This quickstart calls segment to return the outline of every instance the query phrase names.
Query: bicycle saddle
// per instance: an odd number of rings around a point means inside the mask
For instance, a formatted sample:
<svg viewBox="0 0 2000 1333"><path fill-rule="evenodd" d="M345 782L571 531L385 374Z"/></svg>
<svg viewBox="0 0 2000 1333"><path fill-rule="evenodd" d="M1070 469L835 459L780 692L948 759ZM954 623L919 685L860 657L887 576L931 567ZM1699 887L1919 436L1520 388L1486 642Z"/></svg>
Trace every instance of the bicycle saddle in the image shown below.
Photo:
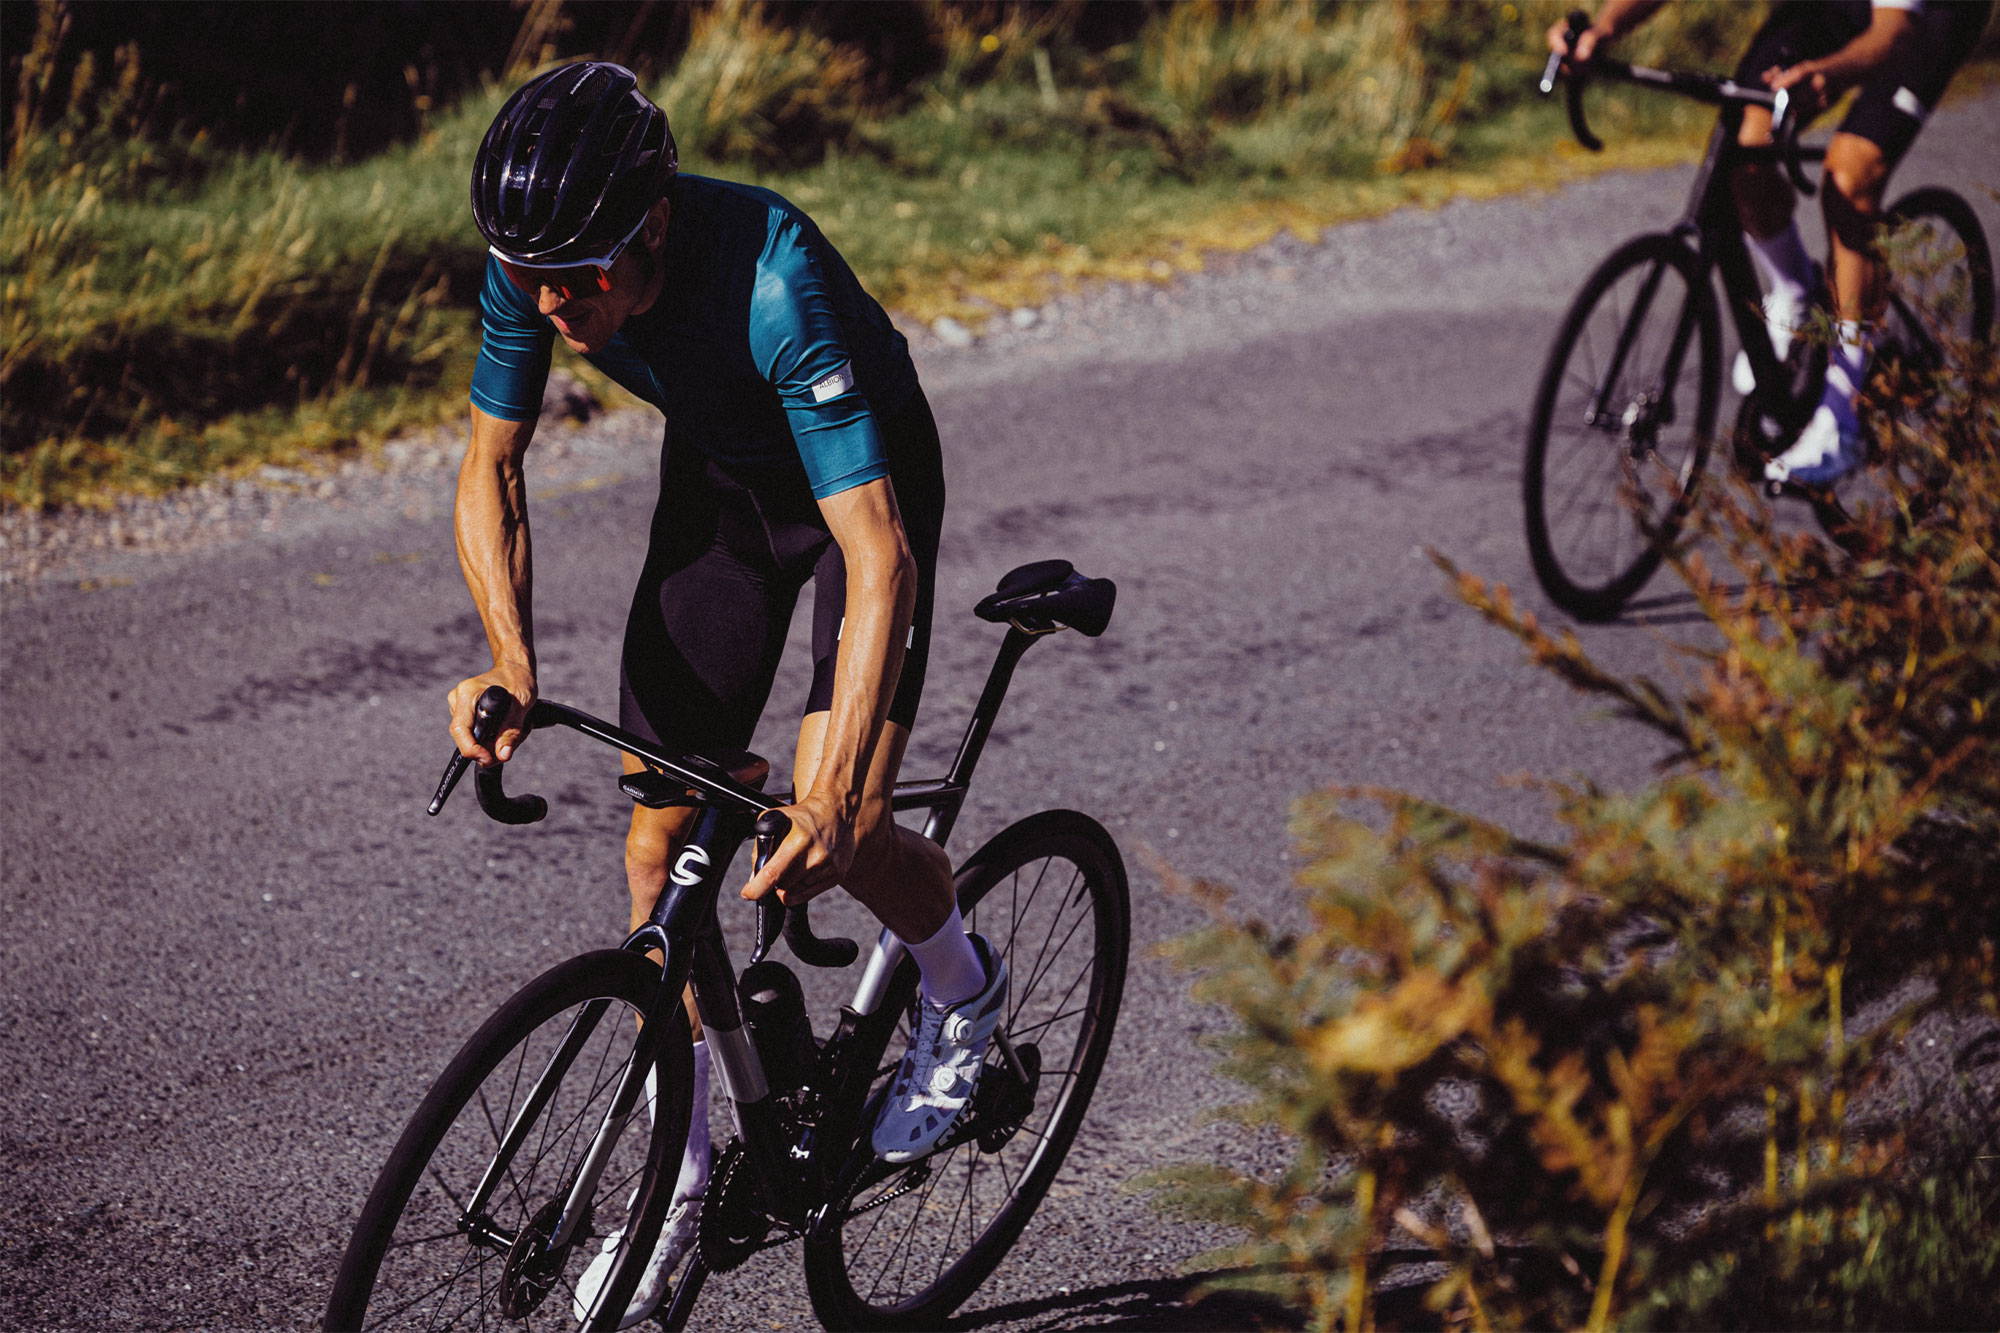
<svg viewBox="0 0 2000 1333"><path fill-rule="evenodd" d="M1085 578L1067 560L1046 560L1021 566L1004 575L994 592L980 601L973 610L979 618L996 623L1010 622L1028 633L1045 633L1066 626L1093 638L1102 634L1110 621L1115 602L1116 586L1112 580Z"/></svg>
<svg viewBox="0 0 2000 1333"><path fill-rule="evenodd" d="M619 784L621 791L642 806L655 809L695 803L684 784L677 782L665 774L649 768L635 773L621 775ZM688 757L698 766L722 773L747 786L761 790L769 774L769 761L751 752L726 750Z"/></svg>

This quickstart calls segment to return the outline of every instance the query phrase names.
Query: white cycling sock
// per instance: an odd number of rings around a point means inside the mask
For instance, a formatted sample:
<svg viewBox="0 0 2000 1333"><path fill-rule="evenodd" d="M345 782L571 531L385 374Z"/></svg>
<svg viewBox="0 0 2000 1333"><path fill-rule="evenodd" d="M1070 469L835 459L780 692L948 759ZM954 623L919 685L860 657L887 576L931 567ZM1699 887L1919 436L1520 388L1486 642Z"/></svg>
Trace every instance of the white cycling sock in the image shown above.
<svg viewBox="0 0 2000 1333"><path fill-rule="evenodd" d="M1838 321L1835 326L1836 342L1830 357L1822 405L1831 408L1844 425L1853 425L1857 420L1855 400L1866 377L1873 350L1873 337L1856 321Z"/></svg>
<svg viewBox="0 0 2000 1333"><path fill-rule="evenodd" d="M922 942L903 941L920 968L922 992L926 1001L942 1009L979 993L987 981L984 967L967 934L959 907L954 903L949 917L939 930Z"/></svg>
<svg viewBox="0 0 2000 1333"><path fill-rule="evenodd" d="M692 1046L693 1064L690 1123L673 1198L677 1200L702 1194L709 1179L712 1153L708 1119L708 1098L710 1078L710 1053L705 1041L695 1041ZM648 1072L645 1085L644 1108L649 1133L655 1122L655 1111L658 1094L658 1076L656 1070Z"/></svg>
<svg viewBox="0 0 2000 1333"><path fill-rule="evenodd" d="M709 1115L710 1052L704 1040L693 1043L693 1074L690 1121L682 1163L674 1194L674 1200L697 1196L705 1191L710 1174L711 1154Z"/></svg>
<svg viewBox="0 0 2000 1333"><path fill-rule="evenodd" d="M1744 233L1750 253L1768 292L1795 305L1804 303L1812 276L1813 264L1797 222L1793 220L1775 236L1764 238Z"/></svg>

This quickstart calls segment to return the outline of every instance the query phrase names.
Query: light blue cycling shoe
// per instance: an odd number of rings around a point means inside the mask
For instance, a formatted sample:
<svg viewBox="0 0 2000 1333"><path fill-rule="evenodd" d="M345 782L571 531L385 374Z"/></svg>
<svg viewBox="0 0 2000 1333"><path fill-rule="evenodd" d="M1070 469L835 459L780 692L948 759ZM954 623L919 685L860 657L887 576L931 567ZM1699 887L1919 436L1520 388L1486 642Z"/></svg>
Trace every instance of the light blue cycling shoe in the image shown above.
<svg viewBox="0 0 2000 1333"><path fill-rule="evenodd" d="M927 1154L954 1124L972 1098L988 1046L1005 1007L1009 984L1007 965L981 936L971 933L970 940L984 967L988 981L977 994L943 1010L920 998L917 1003L918 1024L873 1131L872 1146L880 1159L894 1164L912 1161Z"/></svg>
<svg viewBox="0 0 2000 1333"><path fill-rule="evenodd" d="M1850 412L1843 414L1824 402L1816 411L1796 441L1781 454L1766 463L1765 474L1768 481L1807 486L1828 485L1847 475L1864 460L1865 448L1858 422Z"/></svg>

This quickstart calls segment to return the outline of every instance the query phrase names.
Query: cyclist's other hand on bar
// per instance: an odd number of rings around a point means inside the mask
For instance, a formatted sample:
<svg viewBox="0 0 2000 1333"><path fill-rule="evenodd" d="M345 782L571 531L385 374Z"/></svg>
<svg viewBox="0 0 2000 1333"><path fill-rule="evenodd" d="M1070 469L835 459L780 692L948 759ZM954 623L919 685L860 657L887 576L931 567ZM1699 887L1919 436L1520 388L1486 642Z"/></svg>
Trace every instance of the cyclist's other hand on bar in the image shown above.
<svg viewBox="0 0 2000 1333"><path fill-rule="evenodd" d="M1570 33L1567 18L1551 25L1547 32L1547 43L1551 51L1565 57L1565 65L1588 65L1600 44L1609 42L1612 36L1609 32L1594 25L1580 32L1573 48L1570 41Z"/></svg>
<svg viewBox="0 0 2000 1333"><path fill-rule="evenodd" d="M781 808L792 824L789 833L766 864L745 884L740 896L753 901L774 890L787 906L802 904L837 885L847 872L855 855L854 819L833 799L810 793L797 804Z"/></svg>
<svg viewBox="0 0 2000 1333"><path fill-rule="evenodd" d="M497 665L488 671L463 680L449 692L450 734L460 753L484 766L506 762L524 737L527 712L538 696L534 673L527 668L510 665ZM491 749L476 743L471 735L474 712L480 696L495 684L505 689L512 700L503 726Z"/></svg>
<svg viewBox="0 0 2000 1333"><path fill-rule="evenodd" d="M1775 91L1790 91L1799 116L1811 116L1824 108L1835 90L1830 88L1828 78L1815 61L1807 61L1788 67L1772 67L1763 74L1763 82Z"/></svg>

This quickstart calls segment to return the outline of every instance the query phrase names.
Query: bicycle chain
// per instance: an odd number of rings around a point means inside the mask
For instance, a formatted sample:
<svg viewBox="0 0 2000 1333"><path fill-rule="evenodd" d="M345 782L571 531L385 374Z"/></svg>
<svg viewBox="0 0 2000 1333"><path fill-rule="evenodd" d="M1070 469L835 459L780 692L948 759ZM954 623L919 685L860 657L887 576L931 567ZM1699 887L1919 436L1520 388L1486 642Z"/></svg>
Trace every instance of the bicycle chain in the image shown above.
<svg viewBox="0 0 2000 1333"><path fill-rule="evenodd" d="M930 1159L926 1158L912 1166L905 1176L903 1183L862 1205L851 1209L846 1215L851 1218L879 1208L916 1189L929 1180L934 1172L930 1165Z"/></svg>

